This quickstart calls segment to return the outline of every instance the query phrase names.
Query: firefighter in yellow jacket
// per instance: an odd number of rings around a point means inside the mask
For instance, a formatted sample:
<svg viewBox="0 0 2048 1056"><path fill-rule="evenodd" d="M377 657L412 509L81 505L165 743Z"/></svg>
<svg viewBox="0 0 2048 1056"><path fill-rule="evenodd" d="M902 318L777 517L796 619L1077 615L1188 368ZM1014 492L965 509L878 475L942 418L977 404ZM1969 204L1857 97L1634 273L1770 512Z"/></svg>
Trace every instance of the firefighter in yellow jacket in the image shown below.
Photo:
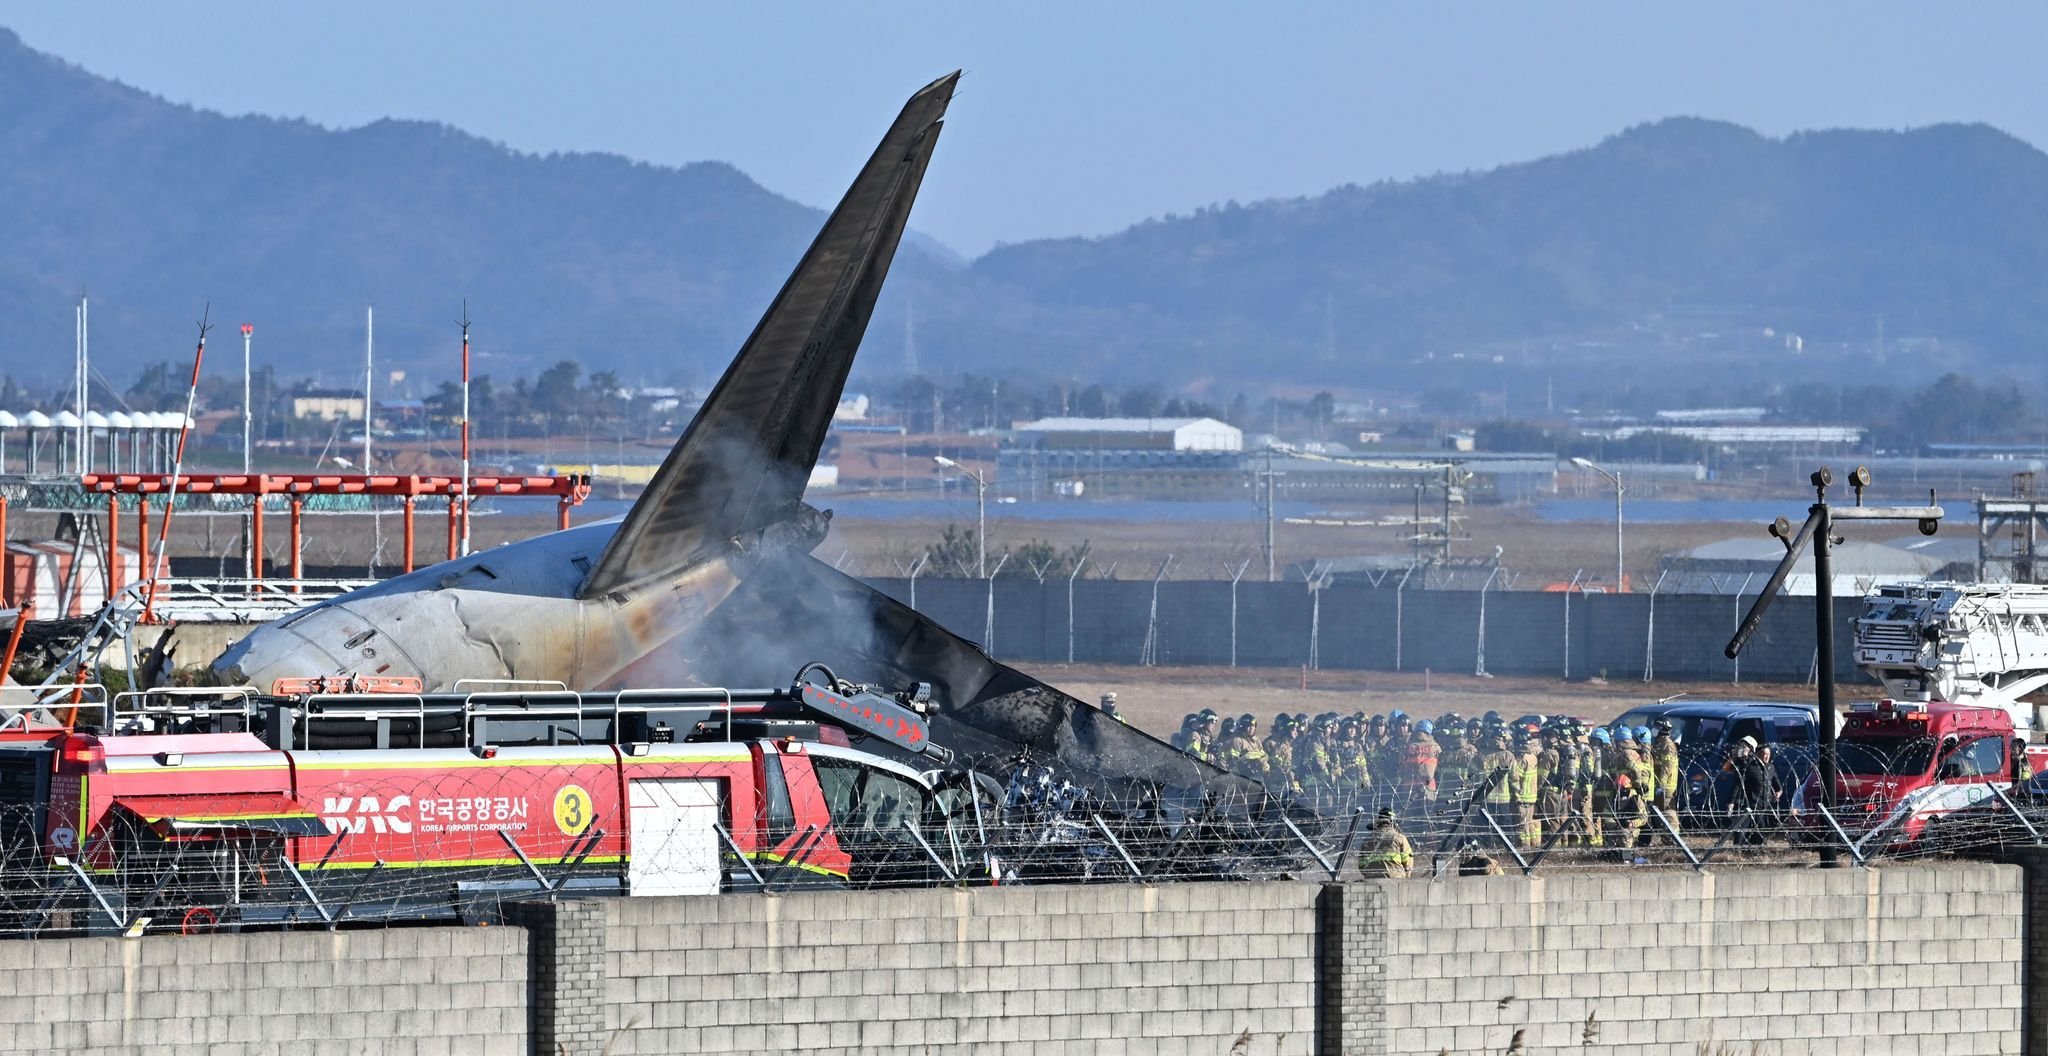
<svg viewBox="0 0 2048 1056"><path fill-rule="evenodd" d="M1673 733L1673 724L1668 720L1660 719L1654 725L1655 732L1650 747L1650 764L1654 775L1656 792L1653 801L1675 831L1679 825L1679 816L1676 810L1680 768L1678 745Z"/></svg>
<svg viewBox="0 0 2048 1056"><path fill-rule="evenodd" d="M1372 829L1369 843L1361 860L1362 873L1368 877L1401 879L1411 877L1414 857L1411 842L1399 827L1394 810L1380 809Z"/></svg>
<svg viewBox="0 0 2048 1056"><path fill-rule="evenodd" d="M1524 732L1518 731L1516 751L1509 766L1509 780L1519 828L1519 838L1525 846L1535 846L1541 843L1541 829L1536 813L1540 789L1540 763L1537 751Z"/></svg>

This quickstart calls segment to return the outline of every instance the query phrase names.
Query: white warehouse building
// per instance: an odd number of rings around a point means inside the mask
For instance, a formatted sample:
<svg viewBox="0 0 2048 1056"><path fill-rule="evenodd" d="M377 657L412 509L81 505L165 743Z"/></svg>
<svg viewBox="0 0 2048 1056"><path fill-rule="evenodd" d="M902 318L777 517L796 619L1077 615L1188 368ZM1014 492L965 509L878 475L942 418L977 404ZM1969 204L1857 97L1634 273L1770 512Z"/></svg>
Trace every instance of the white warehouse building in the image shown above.
<svg viewBox="0 0 2048 1056"><path fill-rule="evenodd" d="M1213 418L1098 418L1054 417L1019 424L1013 429L1015 445L1043 450L1165 451L1184 452L1238 452L1243 450L1243 431Z"/></svg>

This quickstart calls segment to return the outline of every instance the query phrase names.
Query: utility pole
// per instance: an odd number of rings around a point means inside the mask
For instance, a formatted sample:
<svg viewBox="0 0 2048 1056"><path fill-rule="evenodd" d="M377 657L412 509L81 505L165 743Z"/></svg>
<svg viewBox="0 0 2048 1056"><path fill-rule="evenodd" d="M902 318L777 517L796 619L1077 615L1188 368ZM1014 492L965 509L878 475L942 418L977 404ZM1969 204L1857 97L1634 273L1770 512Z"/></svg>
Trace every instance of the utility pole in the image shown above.
<svg viewBox="0 0 2048 1056"><path fill-rule="evenodd" d="M1623 542L1623 502L1624 488L1619 471L1610 471L1583 457L1572 457L1571 462L1577 467L1594 471L1609 480L1613 484L1615 501L1615 536L1616 572L1613 590L1618 593L1623 590L1625 571L1625 552Z"/></svg>
<svg viewBox="0 0 2048 1056"><path fill-rule="evenodd" d="M460 322L462 346L461 464L461 486L459 499L461 507L459 555L466 556L471 552L470 531L470 482L471 464L470 441L470 397L471 363L469 333L471 324L467 317L466 298L463 304L463 315Z"/></svg>
<svg viewBox="0 0 2048 1056"><path fill-rule="evenodd" d="M243 470L245 475L251 472L252 467L251 446L251 436L253 420L251 372L251 343L254 325L245 322L241 327L241 332L244 339L243 374Z"/></svg>
<svg viewBox="0 0 2048 1056"><path fill-rule="evenodd" d="M1262 479L1264 518L1264 534L1262 552L1268 582L1277 582L1275 530L1275 483L1277 475L1272 467L1273 453L1270 445L1265 452L1265 468L1259 475Z"/></svg>
<svg viewBox="0 0 2048 1056"><path fill-rule="evenodd" d="M90 367L89 362L89 299L82 294L80 304L80 335L79 378L76 413L80 419L77 463L81 471L91 471L91 442L90 425L86 420L89 410Z"/></svg>
<svg viewBox="0 0 2048 1056"><path fill-rule="evenodd" d="M951 469L973 481L977 490L977 532L976 541L978 578L987 578L986 563L986 479L980 470L970 470L951 459L944 456L934 456L934 461L942 467Z"/></svg>
<svg viewBox="0 0 2048 1056"><path fill-rule="evenodd" d="M1834 591L1831 562L1833 524L1839 520L1880 521L1914 521L1922 535L1935 535L1943 514L1931 491L1925 507L1864 507L1863 494L1871 479L1868 469L1858 466L1848 478L1857 500L1853 507L1832 507L1827 500L1827 489L1835 482L1830 468L1822 467L1809 477L1816 496L1805 523L1795 530L1787 519L1780 516L1769 528L1769 533L1783 543L1788 552L1766 582L1723 654L1735 660L1758 628L1763 617L1808 543L1812 544L1815 579L1814 603L1817 667L1817 767L1820 779L1818 805L1822 810L1837 805L1837 721L1834 658ZM1838 863L1838 852L1832 844L1823 843L1821 857L1824 867Z"/></svg>
<svg viewBox="0 0 2048 1056"><path fill-rule="evenodd" d="M361 471L366 475L370 472L372 448L371 423L373 416L374 354L374 308L366 305L365 381L364 394L365 403L362 442L362 458Z"/></svg>

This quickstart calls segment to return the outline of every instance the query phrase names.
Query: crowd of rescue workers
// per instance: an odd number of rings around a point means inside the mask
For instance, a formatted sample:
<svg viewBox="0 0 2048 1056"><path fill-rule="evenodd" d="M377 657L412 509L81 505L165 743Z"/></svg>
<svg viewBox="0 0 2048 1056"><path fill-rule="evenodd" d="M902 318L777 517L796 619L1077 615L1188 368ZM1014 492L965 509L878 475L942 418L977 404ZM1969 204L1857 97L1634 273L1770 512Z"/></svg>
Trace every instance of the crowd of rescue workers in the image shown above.
<svg viewBox="0 0 2048 1056"><path fill-rule="evenodd" d="M1228 719L1208 710L1186 716L1170 743L1193 758L1264 784L1273 793L1321 805L1348 805L1373 812L1375 820L1360 863L1370 876L1407 877L1415 866L1411 835L1432 836L1456 823L1468 805L1485 816L1476 825L1529 849L1544 846L1608 848L1629 860L1655 840L1653 805L1677 836L1680 757L1671 722L1659 720L1652 726L1593 726L1577 718L1528 716L1510 721L1495 711L1470 721L1456 714L1415 720L1398 709L1387 715L1279 714L1263 737L1254 714ZM1731 810L1768 818L1776 812L1781 793L1768 746L1744 737L1723 764L1733 777ZM1482 851L1460 857L1461 872L1499 872L1497 861ZM1761 841L1762 826L1746 839Z"/></svg>

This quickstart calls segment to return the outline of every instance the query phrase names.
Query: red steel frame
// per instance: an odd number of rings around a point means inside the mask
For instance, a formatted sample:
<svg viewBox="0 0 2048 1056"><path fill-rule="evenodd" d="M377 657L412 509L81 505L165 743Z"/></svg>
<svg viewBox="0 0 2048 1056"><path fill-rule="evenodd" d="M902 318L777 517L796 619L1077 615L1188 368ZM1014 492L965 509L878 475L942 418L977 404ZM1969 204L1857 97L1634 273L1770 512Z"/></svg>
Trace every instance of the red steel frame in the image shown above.
<svg viewBox="0 0 2048 1056"><path fill-rule="evenodd" d="M466 519L462 477L451 475L226 473L181 475L176 478L177 491L189 494L230 494L251 496L252 579L263 579L263 511L267 495L285 495L290 505L291 578L302 578L302 506L306 495L344 495L399 496L403 499L404 572L414 570L415 500L421 496L447 498L449 506L448 559L458 556L459 521ZM144 575L148 575L150 557L148 533L149 497L169 491L173 477L168 474L82 474L80 483L87 491L108 494L108 526L109 568L118 568L119 494L137 495ZM570 508L581 504L591 493L588 475L556 476L472 476L469 482L469 495L541 496L557 498L557 529L568 528Z"/></svg>

